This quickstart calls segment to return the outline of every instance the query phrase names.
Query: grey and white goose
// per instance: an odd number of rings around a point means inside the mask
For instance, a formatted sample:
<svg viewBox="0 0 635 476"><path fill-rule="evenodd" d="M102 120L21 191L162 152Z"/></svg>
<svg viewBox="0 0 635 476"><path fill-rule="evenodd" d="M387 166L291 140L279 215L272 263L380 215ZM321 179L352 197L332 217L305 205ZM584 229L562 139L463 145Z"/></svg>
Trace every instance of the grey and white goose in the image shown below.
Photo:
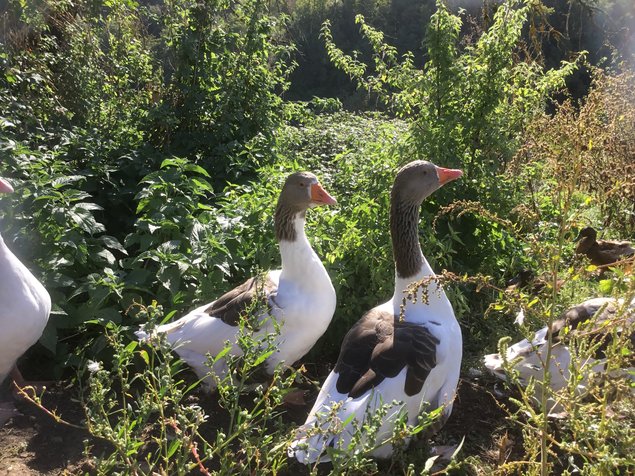
<svg viewBox="0 0 635 476"><path fill-rule="evenodd" d="M211 369L207 365L209 355L214 357L224 349L228 340L232 345L228 355L238 356L242 354L238 341L240 319L249 318L251 322L257 322L257 329L252 337L257 340L277 331L269 316L273 317L280 329L274 343L278 350L265 360L265 369L270 375L280 362L291 365L307 353L326 330L332 318L336 304L336 295L328 274L321 261L312 248L305 234L305 216L307 209L321 205L333 205L337 201L325 191L314 174L306 172L296 172L287 178L280 194L275 213L275 233L279 245L282 262L282 269L269 271L263 276L254 277L210 303L200 306L174 322L159 326L154 332L164 334L177 353L211 389L215 388L215 381L211 376L210 371L221 377L227 372L226 359L218 359ZM149 337L143 328L136 335L143 340ZM245 316L250 311L258 314L254 316ZM256 301L262 302L266 306L258 306Z"/></svg>
<svg viewBox="0 0 635 476"><path fill-rule="evenodd" d="M551 359L549 363L550 385L551 392L558 392L567 386L571 377L572 356L569 346L570 339L575 335L582 324L590 322L584 333L594 339L601 339L600 345L596 349L595 354L581 361L576 361L579 366L576 371L577 376L604 372L606 360L604 353L612 332L617 324L621 328L632 328L635 321L635 299L627 307L622 300L605 297L589 299L566 310L561 317L553 322L551 327L552 337ZM547 359L548 327L546 326L536 332L531 340L524 339L508 347L505 355L507 362L513 362L521 384L527 385L532 379L537 382L536 391L538 398L544 375L544 369ZM503 356L498 353L484 356L484 364L487 370L495 376L503 380L507 380ZM562 409L556 399L549 397L550 414L557 415ZM577 391L583 393L588 383L585 377L577 382ZM635 332L631 332L630 339L635 346Z"/></svg>
<svg viewBox="0 0 635 476"><path fill-rule="evenodd" d="M407 301L402 312L404 293L411 284L436 275L423 255L419 241L419 214L422 201L440 187L462 175L461 170L445 169L425 161L413 161L397 172L391 193L390 227L396 272L394 293L390 300L368 311L349 331L344 338L337 363L324 383L312 409L287 452L304 464L329 461L328 447L347 452L360 451L360 445L350 444L356 429L385 403L397 402L382 419L381 426L372 440L361 443L373 447L372 455L381 458L389 457L393 450L392 442L384 443L392 436L395 423L401 412L406 412L408 424L415 424L422 407L432 410L442 407L441 425L451 413L459 376L462 354L462 334L451 305L441 286L433 280L426 284L428 300Z"/></svg>
<svg viewBox="0 0 635 476"><path fill-rule="evenodd" d="M45 288L27 268L11 251L0 235L0 384L10 375L16 385L23 386L27 384L24 380L16 365L16 360L40 338L48 320L51 308L51 299ZM14 412L12 401L0 402L0 423ZM13 187L4 179L0 177L0 193L13 193Z"/></svg>

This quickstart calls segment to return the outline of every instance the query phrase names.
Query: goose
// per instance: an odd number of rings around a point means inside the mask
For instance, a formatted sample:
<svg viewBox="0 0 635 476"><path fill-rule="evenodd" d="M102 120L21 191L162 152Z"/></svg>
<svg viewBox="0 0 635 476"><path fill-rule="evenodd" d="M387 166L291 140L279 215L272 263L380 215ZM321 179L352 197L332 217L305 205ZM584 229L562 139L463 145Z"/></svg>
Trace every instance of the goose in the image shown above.
<svg viewBox="0 0 635 476"><path fill-rule="evenodd" d="M275 233L279 246L282 263L281 269L270 271L263 275L254 277L210 303L203 304L176 321L159 326L150 334L142 328L135 334L143 341L156 334L165 334L167 341L181 358L189 365L211 391L217 386L212 375L222 378L228 371L226 359L218 359L211 368L207 365L208 355L214 357L224 349L228 341L231 345L229 356L241 356L242 352L238 344L241 319L249 318L250 322L257 322L253 338L259 340L279 330L274 343L277 350L264 362L266 373L272 374L279 363L290 366L307 353L327 329L336 307L336 294L328 274L321 261L311 246L305 234L305 215L308 208L323 205L333 205L338 203L320 184L316 176L308 172L297 172L288 176L280 193L274 217ZM257 301L266 304L265 309L256 305ZM251 310L255 315L247 316Z"/></svg>
<svg viewBox="0 0 635 476"><path fill-rule="evenodd" d="M592 227L586 227L580 231L577 237L574 241L578 243L575 250L577 254L583 254L587 256L593 265L600 267L606 267L634 254L635 250L632 243L625 241L597 240L597 231Z"/></svg>
<svg viewBox="0 0 635 476"><path fill-rule="evenodd" d="M442 408L439 428L450 415L458 382L462 355L462 334L450 303L421 250L418 228L421 202L440 187L462 175L462 171L438 167L431 162L416 160L398 170L391 192L390 227L395 268L395 289L391 299L365 313L344 337L335 367L325 381L304 425L300 427L287 453L303 464L330 461L327 450L330 446L346 453L364 451L363 446L371 447L370 456L387 459L393 452L393 444L387 441L391 436L398 417L405 411L409 425L415 424L423 406L430 410ZM372 415L390 402L398 402L383 416L377 433L370 440L352 443L356 428L363 424L367 415ZM411 285L427 278L430 282L424 286L428 299L406 300L403 308L405 293Z"/></svg>
<svg viewBox="0 0 635 476"><path fill-rule="evenodd" d="M0 234L0 384L10 375L15 384L21 387L28 385L16 365L17 359L41 337L48 320L51 308L51 299L45 288L27 268L10 250ZM12 401L0 402L0 424L15 412ZM0 177L0 193L13 193L13 187L4 179Z"/></svg>
<svg viewBox="0 0 635 476"><path fill-rule="evenodd" d="M576 333L581 324L591 321L591 333L604 340L599 346L595 355L582 362L581 366L593 372L603 372L605 362L604 353L609 337L604 334L612 330L618 317L625 316L625 322L629 327L635 320L635 299L622 314L620 310L624 304L623 300L605 297L600 297L587 300L566 310L561 317L552 323L552 352L549 364L550 378L550 388L556 393L568 385L571 373L571 355L568 342L571 335ZM506 361L514 363L514 368L518 373L520 384L527 385L532 378L538 383L542 382L544 376L543 365L547 357L548 327L545 326L534 334L531 340L524 339L508 347L506 354ZM491 374L502 380L507 380L503 357L498 352L484 356L484 365ZM554 399L550 398L551 414L555 416L561 413L562 408ZM577 386L578 392L583 392L587 384L586 379L582 379ZM541 389L536 385L536 398L540 395ZM635 332L630 337L635 345Z"/></svg>

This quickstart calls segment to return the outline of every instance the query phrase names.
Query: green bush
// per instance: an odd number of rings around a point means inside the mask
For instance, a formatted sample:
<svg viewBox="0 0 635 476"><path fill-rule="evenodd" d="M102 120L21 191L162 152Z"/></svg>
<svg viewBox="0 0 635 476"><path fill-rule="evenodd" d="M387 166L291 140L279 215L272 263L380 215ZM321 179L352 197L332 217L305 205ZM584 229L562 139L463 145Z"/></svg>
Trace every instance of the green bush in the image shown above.
<svg viewBox="0 0 635 476"><path fill-rule="evenodd" d="M523 52L521 33L531 19L533 2L505 1L482 34L471 42L461 35L463 20L440 1L428 27L424 55L399 54L376 28L358 18L372 64L366 65L336 46L337 34L326 26L322 31L332 61L355 80L362 94L380 98L390 113L351 114L335 99L315 98L307 103L284 102L293 47L284 37L285 16L273 16L263 0L223 1L46 0L10 2L0 53L0 173L15 185L16 193L1 196L4 241L39 275L53 297L54 311L36 354L54 355L40 372L61 376L91 360L102 364L78 379L91 433L110 442L112 451L93 456L103 472L184 473L205 466L226 474L300 472L286 460L285 447L291 437L291 423L283 418L279 399L302 379L300 371L276 375L273 387L245 396L247 378L268 350L241 338L248 359L233 361L233 372L214 398L195 396L198 384L162 343L157 350L133 342L132 331L145 321L169 319L215 297L254 274L281 265L273 230L273 212L282 183L291 170L312 170L340 205L308 213L307 235L330 274L338 296L338 308L328 331L305 360L309 376L319 379L338 353L342 336L365 311L392 296L394 273L388 227L389 192L397 167L419 157L465 169L466 175L424 202L420 235L424 253L435 270L451 270L446 288L464 330L464 368L470 368L506 333L518 338L529 329L515 329L508 314L523 305L530 325L544 325L567 306L593 294L626 295L633 286L629 271L618 271L596 282L582 259L573 255L572 235L584 224L605 225L605 234L625 237L632 232L632 184L628 140L632 133L632 75L596 76L594 90L584 104L565 103L548 116L544 106L578 64L578 59L549 71ZM571 449L590 475L612 467L629 468L628 439L612 445L622 424L624 436L633 433L630 421L607 421L608 410L632 415L627 399L587 406L569 394L570 409L587 408L589 414L554 431L541 408L537 410L521 397L510 412L517 427L501 421L501 428L524 428L524 460L541 454L544 468L571 469L563 453ZM406 474L429 469L425 448L415 447L383 466L361 455L337 463L342 472L390 471L399 466ZM567 281L557 296L549 285L539 297L502 292L504 280L526 265ZM213 413L227 418L212 425L204 418L212 411L196 399L221 404ZM626 361L630 351L627 344L613 350L612 365ZM358 5L381 16L385 3ZM522 462L495 468L511 474ZM596 438L588 430L597 424L604 425ZM474 464L490 469L496 466L480 459ZM140 450L143 462L130 456ZM603 448L591 454L595 441Z"/></svg>
<svg viewBox="0 0 635 476"><path fill-rule="evenodd" d="M244 264L231 259L236 245L225 222L215 214L214 204L229 181L246 181L256 169L273 160L273 134L284 115L280 94L285 88L290 48L279 35L286 18L270 15L265 1L234 2L209 0L196 3L176 0L154 5L139 1L75 1L11 2L6 17L7 34L2 37L0 87L0 136L2 143L1 174L18 181L18 193L1 199L9 204L4 233L27 262L38 265L55 304L55 312L42 340L48 350L57 354L56 372L78 362L71 349L96 337L92 332L76 333L86 323L95 321L127 324L122 312L132 303L156 298L180 310L189 307L194 299L226 286L226 279ZM98 336L94 352L105 344Z"/></svg>

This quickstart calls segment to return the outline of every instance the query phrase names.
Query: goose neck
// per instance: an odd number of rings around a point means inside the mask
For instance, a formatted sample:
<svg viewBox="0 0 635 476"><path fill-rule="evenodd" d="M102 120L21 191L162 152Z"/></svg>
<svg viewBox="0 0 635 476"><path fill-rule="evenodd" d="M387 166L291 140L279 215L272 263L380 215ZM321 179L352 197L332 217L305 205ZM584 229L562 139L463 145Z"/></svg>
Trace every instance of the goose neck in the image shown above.
<svg viewBox="0 0 635 476"><path fill-rule="evenodd" d="M286 229L284 236L292 236L295 238L291 240L283 238L278 240L282 264L281 280L291 280L299 284L312 280L315 275L326 275L323 265L312 248L306 236L304 228L305 224L305 212L300 212L295 214L290 224L290 228Z"/></svg>
<svg viewBox="0 0 635 476"><path fill-rule="evenodd" d="M421 274L424 267L427 263L423 255L419 241L418 231L420 204L397 201L393 200L391 206L390 225L394 262L395 260L396 277L412 282Z"/></svg>
<svg viewBox="0 0 635 476"><path fill-rule="evenodd" d="M279 203L276 209L274 219L275 234L278 242L287 241L291 242L295 241L304 234L304 227L306 210L298 209L293 207L284 205Z"/></svg>

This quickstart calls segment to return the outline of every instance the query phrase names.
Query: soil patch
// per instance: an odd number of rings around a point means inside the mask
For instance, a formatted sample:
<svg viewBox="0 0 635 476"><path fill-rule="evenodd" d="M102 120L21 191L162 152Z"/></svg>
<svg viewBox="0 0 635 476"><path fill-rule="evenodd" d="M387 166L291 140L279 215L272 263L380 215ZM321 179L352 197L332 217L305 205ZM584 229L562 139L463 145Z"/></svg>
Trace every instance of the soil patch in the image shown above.
<svg viewBox="0 0 635 476"><path fill-rule="evenodd" d="M14 417L0 429L0 476L17 475L15 476L74 474L89 471L88 461L84 455L85 444L97 444L87 431L58 423L49 415L34 405L26 401L17 401L16 405L21 414ZM42 404L47 408L53 410L65 420L81 426L84 416L80 403L74 400L74 389L56 386L46 391Z"/></svg>
<svg viewBox="0 0 635 476"><path fill-rule="evenodd" d="M85 456L84 446L90 445L94 455L108 449L104 443L91 437L87 431L57 423L48 415L34 405L24 401L17 404L22 414L11 419L0 431L0 476L11 475L28 476L91 473L90 459ZM469 456L477 456L494 466L514 457L522 447L520 436L512 433L504 411L490 392L492 382L475 379L461 381L452 415L443 429L433 438L432 445L457 445L464 436L465 440L459 459ZM45 407L53 410L67 421L81 426L85 415L80 404L76 399L76 388L58 386L46 391L43 403ZM200 401L213 424L203 430L210 437L227 423L227 413L219 407L214 396L199 395ZM286 410L285 419L296 424L302 424L316 395L308 390L307 395L309 404L303 407L290 407ZM308 469L292 461L288 469L295 474L304 474ZM328 473L328 463L323 472Z"/></svg>

